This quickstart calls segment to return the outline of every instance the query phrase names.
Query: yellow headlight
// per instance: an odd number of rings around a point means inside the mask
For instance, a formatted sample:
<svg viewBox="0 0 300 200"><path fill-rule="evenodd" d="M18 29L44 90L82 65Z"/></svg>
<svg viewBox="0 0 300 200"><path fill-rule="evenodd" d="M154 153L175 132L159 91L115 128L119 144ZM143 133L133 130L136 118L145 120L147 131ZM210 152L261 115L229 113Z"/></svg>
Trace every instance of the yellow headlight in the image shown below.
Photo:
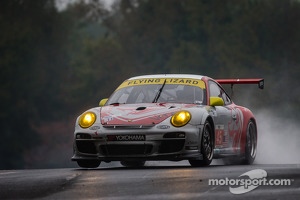
<svg viewBox="0 0 300 200"><path fill-rule="evenodd" d="M171 124L176 127L180 127L185 125L190 121L191 117L191 116L190 112L186 111L180 111L176 113L172 116L171 120Z"/></svg>
<svg viewBox="0 0 300 200"><path fill-rule="evenodd" d="M79 125L83 128L87 128L93 125L96 120L96 114L92 112L85 112L85 113L81 115L79 121Z"/></svg>

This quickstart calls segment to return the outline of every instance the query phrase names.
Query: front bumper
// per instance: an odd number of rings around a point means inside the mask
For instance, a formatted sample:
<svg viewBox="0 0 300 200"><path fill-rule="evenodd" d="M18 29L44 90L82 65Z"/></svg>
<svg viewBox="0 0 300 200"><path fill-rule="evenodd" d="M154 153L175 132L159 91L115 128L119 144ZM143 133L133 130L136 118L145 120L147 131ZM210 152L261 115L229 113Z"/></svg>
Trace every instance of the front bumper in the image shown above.
<svg viewBox="0 0 300 200"><path fill-rule="evenodd" d="M179 128L175 128L171 127L167 130L159 128L155 126L151 127L142 127L136 128L130 127L126 128L110 127L102 127L96 131L92 129L78 129L74 135L74 154L72 158L73 161L92 159L96 159L102 161L140 160L175 160L173 161L189 159L202 159L202 156L200 152L200 139L201 127L189 125ZM123 138L122 141L116 140L115 137ZM128 137L133 135L137 137ZM139 141L133 141L135 140L141 140Z"/></svg>

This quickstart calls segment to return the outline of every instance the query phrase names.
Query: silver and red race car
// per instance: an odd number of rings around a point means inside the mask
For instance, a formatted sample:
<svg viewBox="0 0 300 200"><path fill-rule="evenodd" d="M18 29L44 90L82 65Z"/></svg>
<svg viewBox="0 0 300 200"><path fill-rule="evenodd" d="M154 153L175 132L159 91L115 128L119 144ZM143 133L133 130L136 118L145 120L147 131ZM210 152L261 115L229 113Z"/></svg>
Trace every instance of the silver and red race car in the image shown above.
<svg viewBox="0 0 300 200"><path fill-rule="evenodd" d="M160 75L137 76L126 80L114 91L110 98L101 100L98 107L92 108L80 115L76 120L73 145L74 153L72 160L77 162L80 167L87 168L97 168L101 162L120 161L122 165L130 167L141 167L149 160L166 160L173 161L188 160L191 166L206 166L210 164L213 158L227 158L237 163L252 164L255 158L257 149L257 127L255 117L249 109L234 104L220 84L257 84L261 90L264 86L264 79L225 79L215 80L206 76L182 74L166 74Z"/></svg>

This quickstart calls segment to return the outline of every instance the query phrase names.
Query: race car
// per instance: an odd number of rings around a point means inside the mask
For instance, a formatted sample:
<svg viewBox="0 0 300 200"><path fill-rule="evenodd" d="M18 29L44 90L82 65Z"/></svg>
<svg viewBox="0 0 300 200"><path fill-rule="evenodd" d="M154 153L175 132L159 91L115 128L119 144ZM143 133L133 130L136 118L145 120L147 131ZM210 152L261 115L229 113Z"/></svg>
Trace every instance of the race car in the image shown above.
<svg viewBox="0 0 300 200"><path fill-rule="evenodd" d="M152 75L138 76L127 79L114 91L110 97L101 100L98 107L92 108L83 113L77 118L75 126L72 161L76 161L79 166L85 168L96 168L103 162L120 161L123 166L130 167L139 167L144 166L145 162L162 160L175 161L188 160L192 167L209 166L214 158L225 158L236 163L252 164L255 158L257 150L257 140L258 136L256 120L252 112L247 108L234 104L230 97L220 84L257 84L262 90L264 86L264 79L223 79L215 80L206 76L186 74L162 74L160 75Z"/></svg>

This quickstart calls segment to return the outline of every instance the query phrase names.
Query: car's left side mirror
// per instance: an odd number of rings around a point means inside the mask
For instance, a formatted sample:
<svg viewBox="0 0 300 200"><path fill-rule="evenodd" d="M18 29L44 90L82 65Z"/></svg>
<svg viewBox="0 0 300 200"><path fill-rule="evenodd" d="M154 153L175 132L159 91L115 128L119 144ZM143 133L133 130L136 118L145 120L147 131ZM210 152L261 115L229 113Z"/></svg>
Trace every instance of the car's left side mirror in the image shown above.
<svg viewBox="0 0 300 200"><path fill-rule="evenodd" d="M210 97L210 106L224 106L224 102L222 98L218 97Z"/></svg>
<svg viewBox="0 0 300 200"><path fill-rule="evenodd" d="M105 105L108 99L109 98L106 98L102 99L99 103L100 108L101 107Z"/></svg>

